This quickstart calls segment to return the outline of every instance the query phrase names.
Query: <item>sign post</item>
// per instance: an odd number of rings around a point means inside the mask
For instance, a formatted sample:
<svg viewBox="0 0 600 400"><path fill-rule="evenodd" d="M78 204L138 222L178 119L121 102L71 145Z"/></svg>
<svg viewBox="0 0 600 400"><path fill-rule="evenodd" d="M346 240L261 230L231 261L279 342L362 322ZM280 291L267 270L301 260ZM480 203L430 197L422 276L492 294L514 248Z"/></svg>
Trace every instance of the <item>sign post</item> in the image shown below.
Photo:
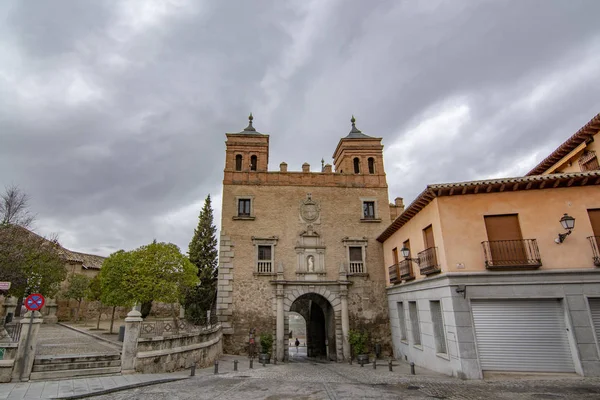
<svg viewBox="0 0 600 400"><path fill-rule="evenodd" d="M24 360L28 359L27 358L27 354L31 337L31 332L33 324L34 315L35 311L39 311L43 307L45 303L45 299L43 295L35 293L37 294L31 294L25 299L24 304L26 309L30 311L30 321L25 346ZM23 360L21 367L20 376L20 380L22 380L25 368L25 363Z"/></svg>

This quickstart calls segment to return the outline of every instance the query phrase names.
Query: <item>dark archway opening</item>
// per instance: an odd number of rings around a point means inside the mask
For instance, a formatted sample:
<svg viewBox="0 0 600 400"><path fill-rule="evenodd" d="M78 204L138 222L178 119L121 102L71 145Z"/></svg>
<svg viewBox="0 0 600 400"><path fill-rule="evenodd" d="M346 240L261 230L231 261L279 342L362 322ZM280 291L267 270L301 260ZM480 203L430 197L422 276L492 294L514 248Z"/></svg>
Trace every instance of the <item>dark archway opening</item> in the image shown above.
<svg viewBox="0 0 600 400"><path fill-rule="evenodd" d="M308 293L297 298L292 304L290 311L300 314L306 322L306 344L307 356L322 359L334 361L337 359L336 350L336 335L335 316L333 308L327 299L320 295L315 293Z"/></svg>

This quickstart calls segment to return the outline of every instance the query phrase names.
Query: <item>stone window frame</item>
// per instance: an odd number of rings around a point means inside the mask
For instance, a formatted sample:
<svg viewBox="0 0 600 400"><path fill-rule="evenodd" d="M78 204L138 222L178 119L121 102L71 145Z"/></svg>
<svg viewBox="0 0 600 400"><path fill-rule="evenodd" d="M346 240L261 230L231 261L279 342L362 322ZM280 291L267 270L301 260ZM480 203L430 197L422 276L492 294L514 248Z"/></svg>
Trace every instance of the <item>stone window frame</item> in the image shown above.
<svg viewBox="0 0 600 400"><path fill-rule="evenodd" d="M347 276L364 276L368 277L367 260L367 253L366 249L368 245L368 240L366 237L360 238L351 238L347 237L342 240L344 245L348 269L347 270ZM350 247L361 247L362 251L362 264L363 262L362 272L350 272Z"/></svg>
<svg viewBox="0 0 600 400"><path fill-rule="evenodd" d="M369 223L380 223L382 220L379 214L378 205L378 199L373 197L360 197L360 222ZM365 218L364 213L364 204L367 202L374 202L374 218Z"/></svg>
<svg viewBox="0 0 600 400"><path fill-rule="evenodd" d="M421 350L423 349L422 344L422 333L420 327L420 318L418 306L418 300L413 300L408 302L409 310L409 316L411 327L411 334L412 338L413 346L414 347ZM414 304L414 308L410 307Z"/></svg>
<svg viewBox="0 0 600 400"><path fill-rule="evenodd" d="M444 319L444 312L442 303L441 298L437 300L429 300L429 304L435 345L436 355L444 358L448 357L448 346L447 335L445 331L446 325ZM434 312L439 315L434 316ZM444 350L446 351L439 351Z"/></svg>
<svg viewBox="0 0 600 400"><path fill-rule="evenodd" d="M235 220L255 220L254 207L254 196L252 195L244 195L242 196L235 196L235 214L232 219ZM239 201L241 200L250 200L250 215L248 216L241 216L238 214L239 210Z"/></svg>
<svg viewBox="0 0 600 400"><path fill-rule="evenodd" d="M402 301L398 302L397 303L397 309L399 324L400 341L404 343L408 344L408 337L406 321L406 315L405 313L404 302Z"/></svg>
<svg viewBox="0 0 600 400"><path fill-rule="evenodd" d="M253 274L256 276L262 275L265 276L271 276L276 275L275 262L275 247L278 241L278 236L266 237L255 237L253 236L251 237L254 248L254 270ZM258 263L259 261L258 256L259 250L259 246L271 246L271 272L258 272Z"/></svg>

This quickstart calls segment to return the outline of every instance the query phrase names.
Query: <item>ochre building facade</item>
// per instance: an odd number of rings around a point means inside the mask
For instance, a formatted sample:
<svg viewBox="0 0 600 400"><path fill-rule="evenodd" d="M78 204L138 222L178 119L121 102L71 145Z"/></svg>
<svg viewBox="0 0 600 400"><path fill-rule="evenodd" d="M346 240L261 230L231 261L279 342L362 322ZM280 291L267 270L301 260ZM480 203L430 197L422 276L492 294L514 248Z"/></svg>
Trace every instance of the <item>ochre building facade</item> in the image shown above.
<svg viewBox="0 0 600 400"><path fill-rule="evenodd" d="M252 330L257 344L260 333L272 333L275 339L272 354L280 361L288 357L289 316L291 312L298 312L306 321L308 355L339 361L347 360L351 353L348 338L348 329L360 329L369 331L372 344L380 344L383 350L390 350L389 329L382 247L376 238L402 208L401 199L397 199L397 205L390 205L383 161L381 138L366 136L356 128L353 120L351 132L339 142L333 156L335 170L329 165L323 165L320 172L311 172L308 164L303 164L301 172L288 171L286 163L281 163L278 171L268 171L269 137L256 131L250 118L250 125L239 133L227 134L220 245L217 311L224 331L224 351L230 353L246 353Z"/></svg>

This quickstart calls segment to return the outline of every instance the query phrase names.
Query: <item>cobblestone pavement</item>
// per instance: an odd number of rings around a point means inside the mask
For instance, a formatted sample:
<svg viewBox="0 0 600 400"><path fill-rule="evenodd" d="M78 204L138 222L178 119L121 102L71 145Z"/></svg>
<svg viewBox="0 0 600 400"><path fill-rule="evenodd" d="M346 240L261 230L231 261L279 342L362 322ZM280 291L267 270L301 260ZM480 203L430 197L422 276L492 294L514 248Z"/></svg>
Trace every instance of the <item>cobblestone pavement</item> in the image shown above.
<svg viewBox="0 0 600 400"><path fill-rule="evenodd" d="M39 331L36 355L55 355L78 354L103 353L113 353L119 350L116 346L103 342L92 337L57 324L42 324Z"/></svg>
<svg viewBox="0 0 600 400"><path fill-rule="evenodd" d="M135 389L98 397L95 399L143 399L147 400L166 399L299 399L426 399L461 399L468 400L517 399L537 400L544 399L600 399L600 379L559 375L543 379L482 381L463 381L423 371L417 376L407 375L404 363L395 367L393 372L388 372L387 363L382 361L375 371L371 366L361 367L357 365L317 363L313 362L293 362L263 367L256 362L252 370L248 369L248 360L239 356L239 372L233 372L233 356L226 356L219 362L220 374L214 375L212 368L203 370L196 376L182 381Z"/></svg>

